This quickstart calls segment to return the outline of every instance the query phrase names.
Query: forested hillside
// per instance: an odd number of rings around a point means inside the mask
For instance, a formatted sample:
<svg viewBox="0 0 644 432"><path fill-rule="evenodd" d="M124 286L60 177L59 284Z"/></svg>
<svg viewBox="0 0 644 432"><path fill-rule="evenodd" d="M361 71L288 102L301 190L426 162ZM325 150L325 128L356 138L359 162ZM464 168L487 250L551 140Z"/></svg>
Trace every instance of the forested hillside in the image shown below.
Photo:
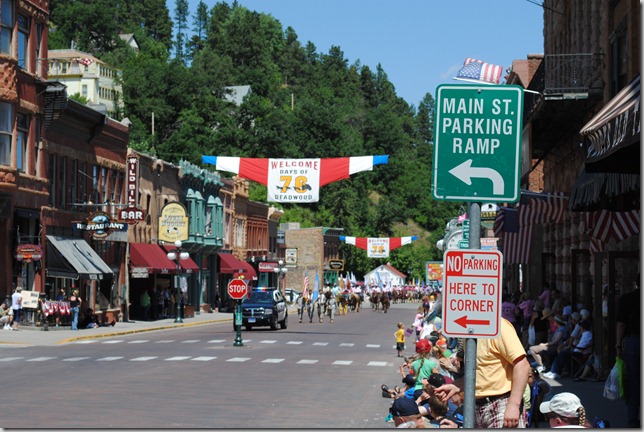
<svg viewBox="0 0 644 432"><path fill-rule="evenodd" d="M321 158L389 154L389 163L321 188L319 203L283 205L285 222L300 222L303 227L322 226L343 228L346 235L364 237L391 237L418 235L420 240L392 251L389 260L396 268L416 278L424 278L424 262L442 257L434 244L443 236L446 223L459 212L459 204L432 201L430 190L434 100L429 93L413 107L398 96L385 71L379 66L374 70L357 62L349 64L340 46L334 46L326 53L318 53L314 43L299 41L296 30L268 15L249 10L237 4L217 3L210 10L202 1L195 16L189 16L187 0L176 0L175 15L172 20L164 0L51 0L50 49L69 48L73 40L74 48L90 53L123 70L124 108L122 115L132 122L130 147L153 154L169 162L178 162L181 158L200 165L202 155L257 157ZM361 275L383 262L366 258L366 251L343 244L345 268ZM251 85L252 93L239 108L225 100L225 86ZM141 50L135 53L118 38L118 33L134 33ZM251 199L265 201L266 187L252 183Z"/></svg>

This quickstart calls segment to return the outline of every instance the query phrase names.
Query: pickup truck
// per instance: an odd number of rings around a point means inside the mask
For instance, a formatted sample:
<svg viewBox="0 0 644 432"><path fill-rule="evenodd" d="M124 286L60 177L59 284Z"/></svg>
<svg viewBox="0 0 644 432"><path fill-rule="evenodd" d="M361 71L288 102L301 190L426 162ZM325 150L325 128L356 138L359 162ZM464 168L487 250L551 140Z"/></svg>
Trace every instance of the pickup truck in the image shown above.
<svg viewBox="0 0 644 432"><path fill-rule="evenodd" d="M288 324L288 317L287 304L280 290L276 288L266 287L259 287L250 289L249 296L242 301L242 324L247 331L254 327L264 326L268 326L273 330L277 330L278 324L281 329L286 329Z"/></svg>

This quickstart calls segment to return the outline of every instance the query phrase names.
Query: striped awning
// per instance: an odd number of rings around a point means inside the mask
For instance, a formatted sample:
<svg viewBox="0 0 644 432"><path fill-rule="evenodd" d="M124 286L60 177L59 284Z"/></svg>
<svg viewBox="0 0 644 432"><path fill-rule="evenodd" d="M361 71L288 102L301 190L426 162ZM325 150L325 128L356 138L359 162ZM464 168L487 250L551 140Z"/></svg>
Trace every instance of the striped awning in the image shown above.
<svg viewBox="0 0 644 432"><path fill-rule="evenodd" d="M579 132L583 139L585 169L587 173L600 172L614 172L635 174L640 172L640 109L640 75L625 87L602 108Z"/></svg>

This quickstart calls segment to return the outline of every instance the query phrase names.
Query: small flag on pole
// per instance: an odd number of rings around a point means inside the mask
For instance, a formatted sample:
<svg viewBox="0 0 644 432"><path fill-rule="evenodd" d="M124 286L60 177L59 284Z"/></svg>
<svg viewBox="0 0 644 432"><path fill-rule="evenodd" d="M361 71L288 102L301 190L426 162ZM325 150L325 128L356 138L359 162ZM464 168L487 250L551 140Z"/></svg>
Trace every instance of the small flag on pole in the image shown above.
<svg viewBox="0 0 644 432"><path fill-rule="evenodd" d="M480 83L495 84L499 84L503 70L503 66L483 62L472 58L467 58L465 61L463 66L455 79Z"/></svg>
<svg viewBox="0 0 644 432"><path fill-rule="evenodd" d="M304 299L308 299L309 295L309 287L308 270L306 270L304 275L303 290L303 297Z"/></svg>
<svg viewBox="0 0 644 432"><path fill-rule="evenodd" d="M315 302L319 296L319 276L316 272L314 283L314 287L312 295L312 301Z"/></svg>

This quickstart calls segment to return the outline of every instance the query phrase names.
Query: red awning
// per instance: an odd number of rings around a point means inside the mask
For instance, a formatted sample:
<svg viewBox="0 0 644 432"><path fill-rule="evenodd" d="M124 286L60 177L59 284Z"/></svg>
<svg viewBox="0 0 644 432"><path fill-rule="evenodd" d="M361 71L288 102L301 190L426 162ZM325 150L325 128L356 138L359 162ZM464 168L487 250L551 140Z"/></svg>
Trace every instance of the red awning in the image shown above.
<svg viewBox="0 0 644 432"><path fill-rule="evenodd" d="M168 259L165 252L156 244L130 243L130 266L133 268L147 268L150 273L164 273L164 274L176 272L176 264Z"/></svg>
<svg viewBox="0 0 644 432"><path fill-rule="evenodd" d="M181 266L182 272L189 274L199 272L200 268L190 256L187 260L180 260L180 264ZM163 245L159 247L161 247L164 253L170 252L175 249L174 245Z"/></svg>
<svg viewBox="0 0 644 432"><path fill-rule="evenodd" d="M240 260L235 257L231 254L221 253L217 253L220 258L220 263L219 272L226 274L233 274L235 278L242 274L245 279L253 280L257 280L257 275L254 269L250 264L245 261Z"/></svg>

